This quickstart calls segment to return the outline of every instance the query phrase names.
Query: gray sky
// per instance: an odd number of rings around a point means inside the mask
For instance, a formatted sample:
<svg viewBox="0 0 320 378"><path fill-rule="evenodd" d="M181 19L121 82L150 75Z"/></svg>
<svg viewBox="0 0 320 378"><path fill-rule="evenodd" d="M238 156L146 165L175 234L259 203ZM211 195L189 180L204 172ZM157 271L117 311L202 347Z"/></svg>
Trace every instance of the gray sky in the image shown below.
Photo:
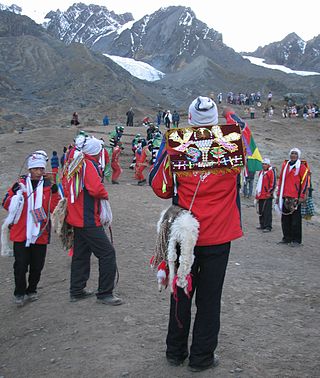
<svg viewBox="0 0 320 378"><path fill-rule="evenodd" d="M237 51L253 51L259 46L263 46L272 42L279 41L292 32L296 32L303 40L309 40L320 34L320 0L310 0L300 4L299 8L293 1L279 0L270 0L266 1L256 0L200 0L135 0L93 0L89 1L83 0L79 2L102 5L118 13L131 12L136 19L152 13L161 7L173 5L181 5L190 7L195 13L198 19L204 22L210 27L223 34L223 42ZM0 3L8 5L15 3L23 8L23 13L32 18L37 22L42 22L45 14L51 10L64 10L77 1L61 0L0 0Z"/></svg>

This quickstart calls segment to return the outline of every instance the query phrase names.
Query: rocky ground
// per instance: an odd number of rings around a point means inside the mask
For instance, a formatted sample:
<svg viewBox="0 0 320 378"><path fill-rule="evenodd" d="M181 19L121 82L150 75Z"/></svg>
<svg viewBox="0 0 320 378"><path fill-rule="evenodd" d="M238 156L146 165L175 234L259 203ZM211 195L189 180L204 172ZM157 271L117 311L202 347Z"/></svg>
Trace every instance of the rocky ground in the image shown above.
<svg viewBox="0 0 320 378"><path fill-rule="evenodd" d="M5 378L28 377L40 378L45 377L191 377L185 366L177 367L168 366L165 359L165 341L169 308L169 292L158 293L154 274L149 267L149 259L153 253L157 221L161 210L168 206L170 202L156 198L149 186L138 187L129 168L131 157L130 142L136 132L146 132L143 128L125 128L125 148L122 158L123 174L118 185L107 184L114 217L113 232L120 277L116 291L125 301L124 305L114 308L95 303L94 297L80 303L70 303L68 293L69 286L70 258L62 249L58 240L53 236L39 288L39 300L19 309L13 304L13 258L1 257L0 272L0 376ZM320 322L319 273L319 239L320 225L318 215L303 224L303 246L296 248L276 245L281 238L280 219L274 214L273 232L265 235L256 230L258 216L251 200L242 199L244 237L232 243L232 249L224 288L220 337L218 351L221 361L218 368L197 374L202 377L296 377L318 377L320 368L319 326ZM319 210L319 161L320 121L282 120L276 112L274 119L263 119L258 111L256 120L249 122L257 144L262 154L270 157L273 164L279 168L291 147L299 147L312 168L315 202ZM2 195L18 176L26 155L33 150L41 148L50 153L55 149L60 154L64 144L71 142L77 130L53 125L49 128L26 131L22 134L2 134L0 141L0 152L2 167L0 175L0 191ZM88 121L81 127L101 137L114 126L104 128ZM97 285L97 261L92 257L92 273L87 287L95 289ZM6 214L3 209L0 214L2 220Z"/></svg>

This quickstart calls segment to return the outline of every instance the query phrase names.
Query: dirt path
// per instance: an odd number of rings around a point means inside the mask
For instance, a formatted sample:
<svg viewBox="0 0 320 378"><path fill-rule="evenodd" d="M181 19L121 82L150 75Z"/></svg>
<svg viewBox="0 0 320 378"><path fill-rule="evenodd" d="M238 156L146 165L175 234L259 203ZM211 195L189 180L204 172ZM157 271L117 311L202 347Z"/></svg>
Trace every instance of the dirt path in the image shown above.
<svg viewBox="0 0 320 378"><path fill-rule="evenodd" d="M114 216L113 231L120 276L116 292L126 301L123 306L112 308L95 303L94 297L79 303L69 303L68 291L69 287L70 259L54 237L49 249L40 285L39 300L17 310L12 301L13 279L12 258L0 258L0 377L10 378L77 377L191 377L185 366L176 368L168 366L165 359L165 340L169 309L169 292L158 293L154 274L147 265L153 252L155 236L155 225L161 211L170 203L156 198L148 186L138 187L133 179L133 172L127 168L131 159L129 143L132 137L124 136L126 150L123 159L124 172L119 185L107 184ZM274 231L269 234L262 234L256 228L258 217L251 202L243 200L242 209L244 237L232 243L232 249L224 288L220 337L218 351L221 360L220 367L197 375L205 377L319 377L320 363L319 330L320 326L319 239L320 225L317 218L303 224L304 245L299 249L275 244L281 239L280 221L274 214ZM55 149L61 152L63 141L71 141L75 131L70 129L35 130L21 135L1 135L0 150L2 165L0 180L1 194L14 180L25 155L36 148L43 148L50 152ZM294 142L289 140L291 128L280 120L270 123L256 121L255 139L272 138L259 145L261 151L272 149L279 159ZM301 140L302 147L312 158L316 182L319 178L319 152L314 147L319 139L319 122L314 124L318 134L306 142ZM92 257L92 271L88 287L95 289L97 285L97 261ZM298 123L290 127L308 129L312 126ZM133 135L139 129L130 129L126 132ZM282 131L275 135L275 127ZM1 220L6 215L1 210Z"/></svg>

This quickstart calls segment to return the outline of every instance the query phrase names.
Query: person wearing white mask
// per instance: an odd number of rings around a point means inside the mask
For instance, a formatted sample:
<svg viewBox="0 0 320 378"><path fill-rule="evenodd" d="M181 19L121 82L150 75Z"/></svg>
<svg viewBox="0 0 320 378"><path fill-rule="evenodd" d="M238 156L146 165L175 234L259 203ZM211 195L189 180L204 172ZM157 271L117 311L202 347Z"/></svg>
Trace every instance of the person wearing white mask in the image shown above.
<svg viewBox="0 0 320 378"><path fill-rule="evenodd" d="M277 186L277 198L276 203L281 213L281 221L283 236L282 240L279 242L282 244L289 244L293 247L301 246L302 241L302 228L301 203L305 200L308 187L308 173L309 171L306 165L301 163L301 151L297 148L292 148L289 153L289 159L283 162Z"/></svg>
<svg viewBox="0 0 320 378"><path fill-rule="evenodd" d="M19 307L23 306L27 301L32 302L38 299L37 292L37 286L40 280L42 270L44 266L47 248L50 238L50 213L52 213L59 201L58 188L56 184L52 185L50 180L46 177L45 172L46 166L48 159L46 152L42 150L38 150L28 156L27 161L28 174L20 177L19 181L14 184L8 191L3 201L3 206L9 213L8 217L11 217L10 234L10 240L13 241L15 287L14 292L15 303Z"/></svg>
<svg viewBox="0 0 320 378"><path fill-rule="evenodd" d="M272 168L271 163L269 158L263 158L262 165L263 169L259 173L258 180L256 188L256 197L255 197L258 202L259 216L259 226L256 228L269 233L272 229L272 209L273 193L275 189L276 183L276 177L275 170Z"/></svg>
<svg viewBox="0 0 320 378"><path fill-rule="evenodd" d="M73 190L73 185L65 185L65 193L67 200L67 212L66 221L74 230L74 242L71 266L70 291L70 302L77 302L95 294L91 291L85 289L90 275L90 260L92 252L99 259L99 279L98 288L96 295L98 303L115 306L123 303L122 299L113 294L117 268L116 263L115 249L108 238L103 227L112 221L109 219L105 219L102 215L101 209L106 205L110 209L108 205L108 193L103 184L103 173L99 161L101 155L103 143L94 137L87 136L83 142L80 153L83 153L83 163L81 169L81 183L78 191Z"/></svg>

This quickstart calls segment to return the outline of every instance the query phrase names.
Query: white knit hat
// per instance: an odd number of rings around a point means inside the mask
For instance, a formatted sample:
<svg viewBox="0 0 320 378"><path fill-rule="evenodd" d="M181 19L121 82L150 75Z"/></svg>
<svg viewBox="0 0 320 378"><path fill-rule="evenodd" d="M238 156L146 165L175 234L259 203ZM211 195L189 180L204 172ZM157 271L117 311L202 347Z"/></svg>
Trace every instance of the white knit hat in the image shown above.
<svg viewBox="0 0 320 378"><path fill-rule="evenodd" d="M103 141L100 140L94 137L87 137L84 145L82 149L83 153L93 156L97 155L101 152L102 148Z"/></svg>
<svg viewBox="0 0 320 378"><path fill-rule="evenodd" d="M301 151L297 148L292 148L289 153L289 158L292 152L296 152L298 155L298 159L300 159L301 155Z"/></svg>
<svg viewBox="0 0 320 378"><path fill-rule="evenodd" d="M218 125L218 114L217 107L215 103L211 98L199 96L193 101L189 107L189 111L188 122L191 125L197 126L206 125Z"/></svg>
<svg viewBox="0 0 320 378"><path fill-rule="evenodd" d="M262 164L266 164L270 165L271 163L269 158L264 158L262 162Z"/></svg>
<svg viewBox="0 0 320 378"><path fill-rule="evenodd" d="M46 168L46 164L48 160L48 157L45 151L41 150L37 150L30 155L27 162L27 167L28 169L37 168Z"/></svg>

